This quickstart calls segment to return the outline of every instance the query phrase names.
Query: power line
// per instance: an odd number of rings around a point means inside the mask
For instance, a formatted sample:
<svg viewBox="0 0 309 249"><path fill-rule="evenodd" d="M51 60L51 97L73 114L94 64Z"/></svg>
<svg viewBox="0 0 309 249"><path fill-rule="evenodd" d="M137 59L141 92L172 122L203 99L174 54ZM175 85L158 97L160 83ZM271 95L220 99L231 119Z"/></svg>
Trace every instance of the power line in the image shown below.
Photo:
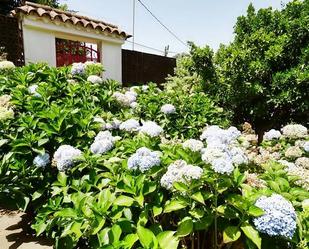
<svg viewBox="0 0 309 249"><path fill-rule="evenodd" d="M150 13L157 22L159 22L160 26L161 25L173 36L181 43L185 46L188 47L188 45L184 42L173 32L165 25L156 17L144 3L140 0L137 1Z"/></svg>
<svg viewBox="0 0 309 249"><path fill-rule="evenodd" d="M148 49L149 49L159 52L164 53L165 51L155 48L142 44L134 42L136 46L137 45ZM180 52L176 52L170 51L168 53L174 54L178 54ZM134 43L131 41L127 40L127 42L132 43Z"/></svg>

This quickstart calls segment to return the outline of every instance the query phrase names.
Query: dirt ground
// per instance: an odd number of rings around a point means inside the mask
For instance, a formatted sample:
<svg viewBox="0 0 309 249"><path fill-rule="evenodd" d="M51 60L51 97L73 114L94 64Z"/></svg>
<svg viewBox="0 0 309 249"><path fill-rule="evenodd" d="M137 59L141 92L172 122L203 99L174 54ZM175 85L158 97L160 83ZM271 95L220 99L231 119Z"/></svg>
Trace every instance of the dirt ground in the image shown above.
<svg viewBox="0 0 309 249"><path fill-rule="evenodd" d="M14 211L0 210L0 249L53 249L52 242L45 239L37 238L33 236L32 232L29 228L29 223L30 219L25 213L19 212Z"/></svg>

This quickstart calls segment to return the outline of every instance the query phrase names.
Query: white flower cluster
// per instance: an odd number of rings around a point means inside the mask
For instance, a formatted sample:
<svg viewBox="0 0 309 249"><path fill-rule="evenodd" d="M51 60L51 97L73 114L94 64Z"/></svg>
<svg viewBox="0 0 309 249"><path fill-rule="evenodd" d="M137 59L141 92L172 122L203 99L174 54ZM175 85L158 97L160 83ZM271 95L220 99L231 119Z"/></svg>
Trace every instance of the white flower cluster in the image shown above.
<svg viewBox="0 0 309 249"><path fill-rule="evenodd" d="M37 88L40 87L36 84L34 84L28 87L28 92L34 96L37 97L41 97L41 95L37 92Z"/></svg>
<svg viewBox="0 0 309 249"><path fill-rule="evenodd" d="M182 160L178 160L173 163L169 165L167 171L162 177L160 182L163 187L170 190L173 188L173 184L177 182L188 183L189 183L194 179L200 179L203 173L203 169L197 166L189 165L184 161Z"/></svg>
<svg viewBox="0 0 309 249"><path fill-rule="evenodd" d="M15 68L15 66L13 62L9 61L0 61L0 71L3 70L7 70Z"/></svg>
<svg viewBox="0 0 309 249"><path fill-rule="evenodd" d="M4 95L0 96L0 121L3 121L14 118L14 112L12 108L11 109L11 105L10 101L11 97L10 95Z"/></svg>
<svg viewBox="0 0 309 249"><path fill-rule="evenodd" d="M119 103L124 106L131 107L138 104L136 102L137 97L137 93L134 91L126 91L124 94L120 92L114 92L113 96L116 100ZM136 103L136 104L132 104L135 103Z"/></svg>
<svg viewBox="0 0 309 249"><path fill-rule="evenodd" d="M256 201L255 205L260 208L265 212L263 215L258 217L253 220L255 226L256 226L257 230L270 236L280 236L291 239L295 233L296 227L296 218L297 218L295 210L292 204L280 195L274 193L271 197L262 196Z"/></svg>
<svg viewBox="0 0 309 249"><path fill-rule="evenodd" d="M87 79L87 81L91 82L93 84L101 84L103 81L104 80L100 77L96 75L90 75Z"/></svg>
<svg viewBox="0 0 309 249"><path fill-rule="evenodd" d="M83 63L74 63L72 64L71 73L73 75L83 75L85 73L86 65Z"/></svg>
<svg viewBox="0 0 309 249"><path fill-rule="evenodd" d="M283 127L282 130L283 135L289 138L302 138L307 136L308 131L306 127L299 124L291 124Z"/></svg>
<svg viewBox="0 0 309 249"><path fill-rule="evenodd" d="M216 172L222 174L231 174L234 169L234 165L244 164L248 163L248 159L244 151L240 148L236 146L237 139L241 133L234 127L230 127L229 129L225 130L217 126L210 126L205 130L201 136L202 140L206 139L207 147L201 151L202 155L202 159L205 163L210 164L212 169Z"/></svg>
<svg viewBox="0 0 309 249"><path fill-rule="evenodd" d="M11 96L9 95L4 95L0 96L0 106L3 107L9 108L11 106L10 99L11 101Z"/></svg>
<svg viewBox="0 0 309 249"><path fill-rule="evenodd" d="M154 122L152 121L147 121L143 123L142 127L139 128L139 132L145 134L146 134L151 137L156 137L160 135L163 131L162 127L161 127Z"/></svg>
<svg viewBox="0 0 309 249"><path fill-rule="evenodd" d="M59 171L64 171L72 167L78 158L79 157L83 154L82 153L80 150L73 147L69 145L61 145L54 154L53 161L56 165Z"/></svg>
<svg viewBox="0 0 309 249"><path fill-rule="evenodd" d="M236 141L237 139L241 134L241 132L235 127L231 127L227 129L223 129L218 126L214 125L215 126L210 126L205 129L200 137L201 140L206 140L207 146L216 147L220 147L228 145Z"/></svg>
<svg viewBox="0 0 309 249"><path fill-rule="evenodd" d="M203 149L204 145L200 140L192 139L188 139L190 140L187 140L182 144L183 148L188 149L194 152L199 152Z"/></svg>
<svg viewBox="0 0 309 249"><path fill-rule="evenodd" d="M34 165L40 168L45 168L50 162L50 155L47 153L42 154L38 155L34 158L33 163Z"/></svg>
<svg viewBox="0 0 309 249"><path fill-rule="evenodd" d="M120 139L118 138L120 137L113 137L111 133L108 131L100 131L95 138L95 141L91 144L90 149L90 151L94 154L103 154L111 150L114 146L114 142Z"/></svg>
<svg viewBox="0 0 309 249"><path fill-rule="evenodd" d="M140 170L141 172L145 172L151 169L152 167L160 165L161 159L160 161L160 157L161 153L157 151L152 151L146 147L142 147L137 150L136 153L129 157L128 162L128 168L132 170Z"/></svg>
<svg viewBox="0 0 309 249"><path fill-rule="evenodd" d="M292 147L288 147L285 152L285 157L290 158L296 158L301 157L303 152L300 147L296 146L290 146Z"/></svg>
<svg viewBox="0 0 309 249"><path fill-rule="evenodd" d="M127 120L121 123L119 127L120 130L130 132L138 131L140 127L140 125L138 121L134 119L130 119L128 120Z"/></svg>
<svg viewBox="0 0 309 249"><path fill-rule="evenodd" d="M170 104L165 104L161 107L160 111L165 114L168 115L168 114L172 114L176 112L176 109L174 105Z"/></svg>
<svg viewBox="0 0 309 249"><path fill-rule="evenodd" d="M263 140L269 141L270 140L279 139L281 136L281 132L277 130L273 129L269 130L267 133L266 131L263 137Z"/></svg>
<svg viewBox="0 0 309 249"><path fill-rule="evenodd" d="M119 129L119 128L122 123L123 122L117 119L113 119L111 122L107 123L106 124L105 128L108 130L112 130Z"/></svg>

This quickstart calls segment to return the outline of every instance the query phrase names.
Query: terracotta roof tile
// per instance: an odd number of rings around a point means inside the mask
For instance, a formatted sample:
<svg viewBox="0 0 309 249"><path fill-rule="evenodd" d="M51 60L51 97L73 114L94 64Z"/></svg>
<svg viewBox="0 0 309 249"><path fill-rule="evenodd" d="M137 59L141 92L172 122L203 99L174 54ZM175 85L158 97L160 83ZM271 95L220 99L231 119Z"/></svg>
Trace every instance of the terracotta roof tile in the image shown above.
<svg viewBox="0 0 309 249"><path fill-rule="evenodd" d="M93 29L114 34L123 38L128 38L132 36L121 30L116 25L110 24L103 21L94 19L84 16L79 15L71 12L59 10L59 9L52 8L48 6L38 4L30 2L26 2L25 5L16 8L12 13L13 15L17 15L20 13L27 15L35 14L40 17L45 16L49 17L52 21L58 19L64 23L68 21L75 25L81 24L84 27L89 27Z"/></svg>

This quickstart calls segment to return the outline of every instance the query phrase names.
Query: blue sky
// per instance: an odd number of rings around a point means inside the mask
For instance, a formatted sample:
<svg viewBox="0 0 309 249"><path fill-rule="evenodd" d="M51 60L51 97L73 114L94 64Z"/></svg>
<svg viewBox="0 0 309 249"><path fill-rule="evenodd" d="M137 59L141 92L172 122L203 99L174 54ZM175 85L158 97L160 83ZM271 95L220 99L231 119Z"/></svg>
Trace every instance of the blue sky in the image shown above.
<svg viewBox="0 0 309 249"><path fill-rule="evenodd" d="M267 7L272 7L277 9L281 9L281 4L288 0L205 0L142 0L157 17L176 34L183 41L192 41L199 45L209 44L214 50L218 48L220 43L228 44L233 38L233 27L239 15L245 14L248 5L252 2L256 9ZM77 11L81 14L106 21L121 26L119 27L132 35L132 26L133 0L62 0L59 2L68 4L69 8ZM149 46L163 51L165 46L169 44L171 52L184 52L188 49L160 26L146 10L136 1L136 13L135 42ZM160 54L160 52L136 46L136 50ZM132 43L125 43L124 48L132 48Z"/></svg>

